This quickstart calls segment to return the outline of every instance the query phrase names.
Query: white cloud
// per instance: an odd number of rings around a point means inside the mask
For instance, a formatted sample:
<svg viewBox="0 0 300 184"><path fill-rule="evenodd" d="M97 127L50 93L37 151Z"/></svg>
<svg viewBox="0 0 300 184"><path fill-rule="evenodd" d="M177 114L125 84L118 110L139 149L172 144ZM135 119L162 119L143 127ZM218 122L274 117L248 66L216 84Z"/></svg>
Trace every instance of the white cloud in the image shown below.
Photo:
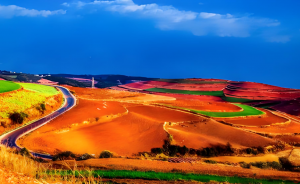
<svg viewBox="0 0 300 184"><path fill-rule="evenodd" d="M63 6L70 7L70 4L66 2L62 4Z"/></svg>
<svg viewBox="0 0 300 184"><path fill-rule="evenodd" d="M213 17L217 17L215 16L219 17L222 16L220 14L210 13L205 12L201 12L199 15L200 17L205 19Z"/></svg>
<svg viewBox="0 0 300 184"><path fill-rule="evenodd" d="M198 36L209 35L216 35L222 37L249 37L253 32L261 30L262 28L279 26L280 22L272 19L251 17L249 16L236 17L230 14L223 14L204 12L198 12L178 10L172 6L162 6L155 4L137 4L130 0L96 0L92 2L85 2L79 1L72 4L82 9L83 7L90 8L103 8L108 11L117 12L123 14L131 14L136 17L153 19L156 21L157 27L163 30L181 30L188 31ZM285 36L282 40L289 40Z"/></svg>
<svg viewBox="0 0 300 184"><path fill-rule="evenodd" d="M23 16L34 17L38 16L47 17L53 15L61 14L65 14L67 12L64 10L56 10L52 11L48 10L42 10L28 9L14 5L12 5L4 6L0 5L0 18L11 18L15 16Z"/></svg>

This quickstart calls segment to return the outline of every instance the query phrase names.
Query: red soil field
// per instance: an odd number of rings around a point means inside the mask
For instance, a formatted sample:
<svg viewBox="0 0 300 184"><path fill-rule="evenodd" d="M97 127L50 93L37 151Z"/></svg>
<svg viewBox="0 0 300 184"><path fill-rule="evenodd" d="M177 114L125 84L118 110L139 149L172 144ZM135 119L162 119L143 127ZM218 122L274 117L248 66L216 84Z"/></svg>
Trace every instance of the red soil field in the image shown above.
<svg viewBox="0 0 300 184"><path fill-rule="evenodd" d="M296 145L298 146L300 142L300 135L285 135L283 136L279 136L275 138L278 140L283 141L287 143L292 145Z"/></svg>
<svg viewBox="0 0 300 184"><path fill-rule="evenodd" d="M157 92L146 92L150 94L165 96L172 97L173 97L177 99L182 99L197 100L201 101L216 102L224 102L224 100L220 97L214 96L200 95L196 95L180 94L163 93Z"/></svg>
<svg viewBox="0 0 300 184"><path fill-rule="evenodd" d="M239 90L234 90L226 88L223 91L226 96L232 97L236 97L249 99L256 100L261 100L284 99L291 99L300 97L300 91L282 92L267 92L261 91Z"/></svg>
<svg viewBox="0 0 300 184"><path fill-rule="evenodd" d="M205 111L222 112L231 112L242 111L242 108L239 107L230 103L220 102L210 102L195 100L182 99L178 99L174 101L170 101L158 102L156 103L170 105L179 107L183 107L192 109Z"/></svg>
<svg viewBox="0 0 300 184"><path fill-rule="evenodd" d="M295 99L288 101L283 102L277 105L270 107L273 109L293 115L298 116L300 115L300 99L298 98L299 99Z"/></svg>
<svg viewBox="0 0 300 184"><path fill-rule="evenodd" d="M130 97L143 96L145 96L145 94L138 93L136 92L120 91L108 89L101 89L93 88L95 89L82 88L78 87L64 86L66 87L72 91L75 91L77 96L78 96L81 98L95 99L99 100L106 99L114 99Z"/></svg>
<svg viewBox="0 0 300 184"><path fill-rule="evenodd" d="M135 82L137 83L132 83L124 85L120 85L118 86L126 88L130 89L141 90L147 89L155 87L149 84L144 84L144 82Z"/></svg>
<svg viewBox="0 0 300 184"><path fill-rule="evenodd" d="M246 118L237 117L235 118L214 118L219 121L224 121L231 124L237 125L254 126L258 126L271 125L277 123L284 123L288 121L289 119L279 116L276 115L267 110L266 110L259 108L257 108L261 111L265 112L266 114L266 116L261 116L260 118L255 116L253 117L250 116Z"/></svg>
<svg viewBox="0 0 300 184"><path fill-rule="evenodd" d="M135 113L141 117L148 118L146 119L151 119L155 121L163 122L175 122L188 121L201 120L202 118L198 116L191 114L169 109L162 107L146 106L140 105L136 105L138 106L128 107L129 112Z"/></svg>
<svg viewBox="0 0 300 184"><path fill-rule="evenodd" d="M39 132L44 132L56 130L59 130L63 128L69 128L78 126L83 125L83 122L89 120L94 121L94 119L98 117L100 121L102 118L103 120L107 119L104 116L126 113L127 111L122 105L121 103L117 102L108 102L98 101L80 100L78 105L76 106L71 110L58 117L54 120L39 129ZM71 125L74 124L73 126Z"/></svg>
<svg viewBox="0 0 300 184"><path fill-rule="evenodd" d="M270 100L279 99L277 100L284 99L291 99L300 97L300 90L293 89L287 88L283 88L275 86L273 86L265 84L249 82L232 82L223 90L224 94L229 97L233 97L250 99L255 100Z"/></svg>
<svg viewBox="0 0 300 184"><path fill-rule="evenodd" d="M100 154L101 151L108 150L120 155L130 156L134 153L137 153L143 151L150 151L151 148L156 147L161 147L163 144L163 140L167 138L167 134L163 129L163 123L154 121L149 118L141 117L133 113L129 113L123 117L114 120L110 122L96 124L72 130L64 133L58 134L54 132L43 132L39 134L31 135L25 139L24 143L26 147L32 150L43 150L53 154L57 150L66 151L68 150L78 154L88 153L93 154Z"/></svg>
<svg viewBox="0 0 300 184"><path fill-rule="evenodd" d="M97 100L126 102L131 101L140 102L142 103L148 101L156 101L163 100L161 101L170 100L175 100L175 98L158 95L145 94L136 92L131 92L123 90L122 91L118 90L108 89L91 89L75 87L65 86L68 88L73 91L75 91L77 96L82 99Z"/></svg>
<svg viewBox="0 0 300 184"><path fill-rule="evenodd" d="M124 85L120 85L120 87L137 90L142 90L152 88L157 88L174 89L181 90L200 91L222 91L227 85L227 83L215 83L211 84L211 83L196 84L176 83L167 82L155 81L147 81L143 82L138 82Z"/></svg>
<svg viewBox="0 0 300 184"><path fill-rule="evenodd" d="M233 145L233 147L239 148L250 147L265 146L270 145L275 143L274 141L268 138L263 137L259 135L243 131L243 130L222 124L217 122L213 120L207 120L205 121L191 122L187 122L174 125L166 125L167 130L173 137L176 143L177 144L182 146L184 145L190 148L198 149L201 147L209 147L214 145L221 144L225 145L228 142Z"/></svg>
<svg viewBox="0 0 300 184"><path fill-rule="evenodd" d="M270 91L297 91L299 90L288 88L284 88L276 86L260 83L250 82L249 82L232 82L230 85L237 88L246 89L260 90L261 92L261 90Z"/></svg>
<svg viewBox="0 0 300 184"><path fill-rule="evenodd" d="M294 122L296 121L291 121L291 123L290 124L274 126L266 127L267 128L250 127L244 128L246 129L254 131L259 133L272 134L287 134L300 133L300 123Z"/></svg>
<svg viewBox="0 0 300 184"><path fill-rule="evenodd" d="M124 105L128 106L129 114L119 117L107 122L99 123L95 122L89 125L72 126L72 124L80 122L89 119L94 118L96 114L91 114L91 110L87 111L82 109L90 109L89 101L83 102L81 99L79 105L72 110L61 116L30 135L23 140L21 140L21 144L31 150L37 151L42 150L52 154L59 150L64 151L68 150L80 154L86 153L97 154L104 150L109 150L118 154L129 156L135 153L145 151L149 151L155 147L162 147L163 143L163 140L167 138L167 134L163 128L164 122L192 121L202 119L199 117L194 115L159 107L145 106L144 105L124 104ZM116 106L121 105L117 102L107 102L107 106L117 110ZM102 104L104 102L93 102ZM78 116L82 119L77 120Z"/></svg>

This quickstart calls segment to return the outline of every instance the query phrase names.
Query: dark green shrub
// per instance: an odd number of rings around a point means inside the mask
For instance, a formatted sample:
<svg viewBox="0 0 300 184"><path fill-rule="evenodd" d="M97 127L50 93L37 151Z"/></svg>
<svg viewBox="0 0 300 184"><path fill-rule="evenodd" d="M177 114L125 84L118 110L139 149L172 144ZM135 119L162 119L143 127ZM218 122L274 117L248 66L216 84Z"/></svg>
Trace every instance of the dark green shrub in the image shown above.
<svg viewBox="0 0 300 184"><path fill-rule="evenodd" d="M216 148L207 148L203 149L206 150L207 154L206 156L211 157L219 155L218 154L218 150L217 152Z"/></svg>
<svg viewBox="0 0 300 184"><path fill-rule="evenodd" d="M208 156L208 151L207 150L209 149L205 148L201 150L201 156Z"/></svg>
<svg viewBox="0 0 300 184"><path fill-rule="evenodd" d="M253 166L263 169L265 169L269 167L267 162L251 162L250 164Z"/></svg>
<svg viewBox="0 0 300 184"><path fill-rule="evenodd" d="M281 163L274 161L272 162L252 162L250 163L251 165L262 169L271 168L278 170L282 169L282 167Z"/></svg>
<svg viewBox="0 0 300 184"><path fill-rule="evenodd" d="M175 156L178 152L178 148L179 146L174 145L170 145L169 148L169 156Z"/></svg>
<svg viewBox="0 0 300 184"><path fill-rule="evenodd" d="M281 164L283 169L287 170L291 170L293 167L289 160L285 157L280 157L279 160L280 164Z"/></svg>
<svg viewBox="0 0 300 184"><path fill-rule="evenodd" d="M41 110L44 111L46 110L46 106L43 102L41 105L40 103Z"/></svg>
<svg viewBox="0 0 300 184"><path fill-rule="evenodd" d="M213 164L217 164L217 161L211 160L204 160L205 163Z"/></svg>
<svg viewBox="0 0 300 184"><path fill-rule="evenodd" d="M170 141L166 139L165 141L164 139L164 143L163 148L167 153L169 149L170 144L171 145Z"/></svg>
<svg viewBox="0 0 300 184"><path fill-rule="evenodd" d="M282 165L278 162L274 161L272 162L268 162L268 166L274 169L278 170L282 169Z"/></svg>
<svg viewBox="0 0 300 184"><path fill-rule="evenodd" d="M178 152L182 155L184 155L189 152L189 149L185 146L181 147L178 147Z"/></svg>
<svg viewBox="0 0 300 184"><path fill-rule="evenodd" d="M1 127L2 126L5 128L7 128L7 122L6 121L2 121L1 123Z"/></svg>
<svg viewBox="0 0 300 184"><path fill-rule="evenodd" d="M196 150L197 157L198 156L202 156L202 150Z"/></svg>
<svg viewBox="0 0 300 184"><path fill-rule="evenodd" d="M10 114L9 118L11 119L13 123L18 124L22 124L25 118L29 117L28 116L26 113L22 112L18 113L20 112L15 112L11 114Z"/></svg>
<svg viewBox="0 0 300 184"><path fill-rule="evenodd" d="M113 157L113 153L109 152L111 151L105 150L103 151L102 151L99 157L100 158L112 158Z"/></svg>
<svg viewBox="0 0 300 184"><path fill-rule="evenodd" d="M227 148L225 148L228 153L234 153L234 151L231 144L228 142L227 141L226 147Z"/></svg>
<svg viewBox="0 0 300 184"><path fill-rule="evenodd" d="M164 153L163 152L162 148L152 148L151 151L151 153L158 154Z"/></svg>
<svg viewBox="0 0 300 184"><path fill-rule="evenodd" d="M263 147L261 146L257 147L258 154L259 153L264 153L265 151Z"/></svg>
<svg viewBox="0 0 300 184"><path fill-rule="evenodd" d="M252 154L253 150L252 148L247 148L246 151L247 154Z"/></svg>
<svg viewBox="0 0 300 184"><path fill-rule="evenodd" d="M62 160L69 160L76 159L76 155L70 151L64 151L66 152L62 152L54 155L52 159L53 161Z"/></svg>
<svg viewBox="0 0 300 184"><path fill-rule="evenodd" d="M247 168L248 170L251 166L251 164L245 162L241 162L239 163L242 168Z"/></svg>
<svg viewBox="0 0 300 184"><path fill-rule="evenodd" d="M189 154L194 155L196 154L196 150L192 148L189 150Z"/></svg>
<svg viewBox="0 0 300 184"><path fill-rule="evenodd" d="M90 159L95 158L94 156L87 153L83 154L83 155L79 157L79 160L86 160Z"/></svg>
<svg viewBox="0 0 300 184"><path fill-rule="evenodd" d="M29 151L28 149L24 148L22 148L19 152L20 155L28 157L32 157L32 155Z"/></svg>

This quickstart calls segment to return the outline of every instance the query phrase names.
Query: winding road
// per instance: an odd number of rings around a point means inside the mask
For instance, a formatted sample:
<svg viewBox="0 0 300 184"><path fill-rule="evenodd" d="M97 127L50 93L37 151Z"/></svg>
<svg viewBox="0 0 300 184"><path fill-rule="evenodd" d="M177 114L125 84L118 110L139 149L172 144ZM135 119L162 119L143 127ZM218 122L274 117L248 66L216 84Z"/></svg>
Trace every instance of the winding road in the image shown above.
<svg viewBox="0 0 300 184"><path fill-rule="evenodd" d="M13 148L17 148L20 149L20 148L16 143L17 140L21 137L39 128L55 118L64 113L72 108L76 105L76 98L71 94L69 90L63 87L59 86L54 86L61 90L64 96L65 102L63 106L61 108L54 112L38 120L31 124L15 130L6 134L2 135L0 138L0 143L8 146ZM52 156L49 155L32 152L31 152L33 156L34 156L46 159L52 159Z"/></svg>

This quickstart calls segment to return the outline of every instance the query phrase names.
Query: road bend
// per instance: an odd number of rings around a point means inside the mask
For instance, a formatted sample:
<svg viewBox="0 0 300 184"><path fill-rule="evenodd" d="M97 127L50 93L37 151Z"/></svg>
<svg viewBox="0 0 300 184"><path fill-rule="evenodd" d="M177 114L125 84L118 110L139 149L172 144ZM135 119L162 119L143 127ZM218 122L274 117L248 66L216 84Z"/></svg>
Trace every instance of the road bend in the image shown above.
<svg viewBox="0 0 300 184"><path fill-rule="evenodd" d="M76 98L71 94L69 90L63 87L59 86L54 86L60 89L63 94L65 101L64 105L61 108L54 112L32 123L31 124L15 130L6 134L1 136L0 139L1 144L5 145L9 147L14 148L21 149L16 143L17 140L21 137L37 129L46 124L50 121L64 113L72 108L76 105ZM47 159L52 159L52 156L50 155L31 152L33 156L42 158Z"/></svg>

